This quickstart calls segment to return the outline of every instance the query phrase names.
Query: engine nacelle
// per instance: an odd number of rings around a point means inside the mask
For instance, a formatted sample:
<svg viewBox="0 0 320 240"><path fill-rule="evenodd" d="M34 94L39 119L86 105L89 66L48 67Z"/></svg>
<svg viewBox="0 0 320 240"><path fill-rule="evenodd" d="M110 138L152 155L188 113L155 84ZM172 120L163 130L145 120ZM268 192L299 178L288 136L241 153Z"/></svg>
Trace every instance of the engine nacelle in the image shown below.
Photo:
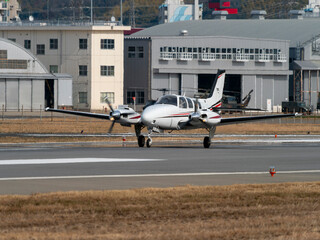
<svg viewBox="0 0 320 240"><path fill-rule="evenodd" d="M117 110L115 110L115 111L111 113L111 115L115 120L119 120L121 116L121 112Z"/></svg>
<svg viewBox="0 0 320 240"><path fill-rule="evenodd" d="M221 117L218 113L209 111L205 114L206 116L206 118L203 118L203 121L207 124L211 126L217 125L221 121Z"/></svg>
<svg viewBox="0 0 320 240"><path fill-rule="evenodd" d="M199 120L201 116L198 112L195 112L189 115L189 119L190 121L194 121Z"/></svg>

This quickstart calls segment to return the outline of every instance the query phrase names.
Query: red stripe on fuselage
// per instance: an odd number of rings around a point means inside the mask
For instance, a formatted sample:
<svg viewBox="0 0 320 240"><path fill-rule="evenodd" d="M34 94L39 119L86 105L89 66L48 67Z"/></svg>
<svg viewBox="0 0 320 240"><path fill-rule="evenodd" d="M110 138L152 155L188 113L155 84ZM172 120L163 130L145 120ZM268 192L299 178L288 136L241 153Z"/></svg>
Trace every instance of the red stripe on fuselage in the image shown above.
<svg viewBox="0 0 320 240"><path fill-rule="evenodd" d="M137 119L141 118L140 114L139 116L136 116L129 119Z"/></svg>

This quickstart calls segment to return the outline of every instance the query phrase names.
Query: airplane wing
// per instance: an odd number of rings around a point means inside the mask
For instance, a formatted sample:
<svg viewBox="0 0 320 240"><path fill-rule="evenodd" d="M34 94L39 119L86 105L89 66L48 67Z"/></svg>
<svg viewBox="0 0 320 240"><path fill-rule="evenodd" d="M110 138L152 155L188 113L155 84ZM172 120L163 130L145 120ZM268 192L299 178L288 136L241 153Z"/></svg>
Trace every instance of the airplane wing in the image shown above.
<svg viewBox="0 0 320 240"><path fill-rule="evenodd" d="M47 111L63 113L68 114L82 116L90 117L95 118L110 120L110 115L104 114L100 114L87 112L73 111L57 109L49 108L44 109Z"/></svg>
<svg viewBox="0 0 320 240"><path fill-rule="evenodd" d="M264 120L268 119L281 118L299 116L299 114L297 113L293 114L284 114L270 115L258 116L244 117L226 118L222 118L220 124L221 125L235 124L243 122L248 122L253 121Z"/></svg>
<svg viewBox="0 0 320 240"><path fill-rule="evenodd" d="M216 108L213 108L213 111L238 111L236 112L245 111L265 111L267 110L252 108L227 108L220 107Z"/></svg>

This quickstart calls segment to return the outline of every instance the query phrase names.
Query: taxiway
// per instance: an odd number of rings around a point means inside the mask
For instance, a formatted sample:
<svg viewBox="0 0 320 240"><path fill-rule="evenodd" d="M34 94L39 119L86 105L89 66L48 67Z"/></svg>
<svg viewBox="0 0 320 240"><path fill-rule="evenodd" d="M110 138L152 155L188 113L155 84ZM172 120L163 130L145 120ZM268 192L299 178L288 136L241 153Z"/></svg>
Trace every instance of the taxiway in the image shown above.
<svg viewBox="0 0 320 240"><path fill-rule="evenodd" d="M210 149L203 149L201 145L189 142L167 144L164 146L155 142L152 148L138 148L133 144L123 148L120 143L115 147L109 143L104 146L100 143L73 143L65 144L61 143L39 144L18 144L0 145L0 194L25 194L60 191L86 190L125 189L148 187L170 187L189 184L194 185L223 185L249 183L251 184L289 182L320 181L320 152L319 143L316 138L312 141L305 141L275 142L261 141L261 137L255 141L249 141L238 142L234 141L214 143ZM274 178L268 172L270 166L275 166L277 172Z"/></svg>

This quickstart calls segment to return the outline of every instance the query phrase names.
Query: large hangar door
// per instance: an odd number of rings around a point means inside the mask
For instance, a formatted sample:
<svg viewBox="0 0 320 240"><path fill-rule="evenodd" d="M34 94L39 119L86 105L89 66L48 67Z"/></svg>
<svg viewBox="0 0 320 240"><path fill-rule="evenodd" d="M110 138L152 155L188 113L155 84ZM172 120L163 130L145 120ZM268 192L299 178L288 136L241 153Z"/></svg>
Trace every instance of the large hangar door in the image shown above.
<svg viewBox="0 0 320 240"><path fill-rule="evenodd" d="M18 92L19 86L18 79L7 79L6 84L6 110L18 110L19 104L19 90Z"/></svg>
<svg viewBox="0 0 320 240"><path fill-rule="evenodd" d="M224 88L224 95L229 95L236 96L239 103L240 100L241 102L241 79L242 79L241 75L234 75L226 74L226 76ZM216 74L199 74L198 77L198 89L200 90L205 89L209 91L210 91L214 80L216 76Z"/></svg>
<svg viewBox="0 0 320 240"><path fill-rule="evenodd" d="M240 103L242 99L242 94L241 96L242 88L241 79L242 79L241 75L232 75L226 74L226 76L224 88L224 95L226 95L235 96L237 100L238 103Z"/></svg>

